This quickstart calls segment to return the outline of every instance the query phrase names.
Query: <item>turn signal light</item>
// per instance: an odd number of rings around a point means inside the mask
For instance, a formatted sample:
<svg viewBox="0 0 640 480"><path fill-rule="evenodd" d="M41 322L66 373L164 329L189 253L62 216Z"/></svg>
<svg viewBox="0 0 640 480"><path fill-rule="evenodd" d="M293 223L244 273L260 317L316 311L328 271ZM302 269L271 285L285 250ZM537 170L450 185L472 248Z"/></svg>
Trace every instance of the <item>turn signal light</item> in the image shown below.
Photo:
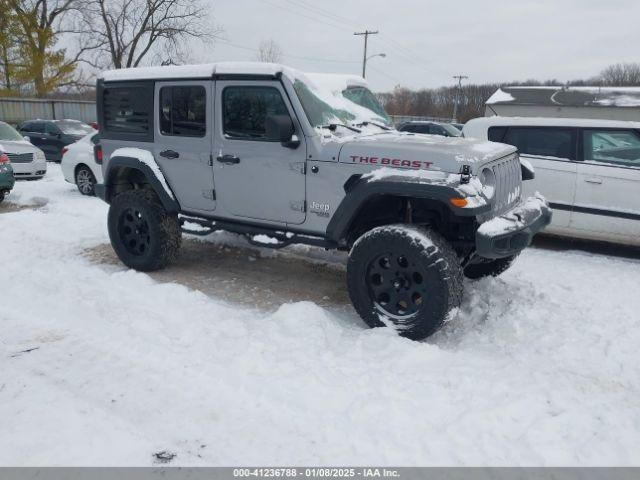
<svg viewBox="0 0 640 480"><path fill-rule="evenodd" d="M453 206L461 208L465 207L468 203L467 199L459 197L452 197L451 199L450 197L450 202Z"/></svg>
<svg viewBox="0 0 640 480"><path fill-rule="evenodd" d="M9 157L4 153L0 153L0 164L5 164L10 162Z"/></svg>

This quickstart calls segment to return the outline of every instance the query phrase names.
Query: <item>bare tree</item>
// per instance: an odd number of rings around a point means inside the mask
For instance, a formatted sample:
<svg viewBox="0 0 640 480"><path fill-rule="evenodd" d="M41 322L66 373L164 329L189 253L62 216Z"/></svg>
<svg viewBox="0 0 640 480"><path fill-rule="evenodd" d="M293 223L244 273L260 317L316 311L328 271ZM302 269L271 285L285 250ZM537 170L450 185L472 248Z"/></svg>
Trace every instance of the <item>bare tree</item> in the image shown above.
<svg viewBox="0 0 640 480"><path fill-rule="evenodd" d="M601 72L599 77L603 85L612 86L640 86L640 63L618 63L620 64L615 64L608 67Z"/></svg>
<svg viewBox="0 0 640 480"><path fill-rule="evenodd" d="M274 40L270 39L271 40L265 40L260 43L256 57L256 60L260 62L275 63L280 63L282 59L283 53L281 48Z"/></svg>
<svg viewBox="0 0 640 480"><path fill-rule="evenodd" d="M207 42L211 41L221 32L209 23L208 7L203 0L85 0L85 22L92 27L87 38L99 45L92 65L101 68L120 68L137 67L145 63L168 64L180 64L186 54L186 48L190 39Z"/></svg>

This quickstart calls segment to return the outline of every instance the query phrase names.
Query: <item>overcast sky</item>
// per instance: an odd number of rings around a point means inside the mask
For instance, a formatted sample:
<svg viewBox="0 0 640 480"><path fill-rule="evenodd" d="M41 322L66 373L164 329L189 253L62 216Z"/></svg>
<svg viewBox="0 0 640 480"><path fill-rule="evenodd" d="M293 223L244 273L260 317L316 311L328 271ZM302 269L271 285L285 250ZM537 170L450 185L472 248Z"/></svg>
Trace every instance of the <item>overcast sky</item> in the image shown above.
<svg viewBox="0 0 640 480"><path fill-rule="evenodd" d="M373 58L368 62L367 78L375 91L389 90L398 84L412 88L433 87L451 84L453 74L469 75L471 82L526 80L530 78L566 80L591 77L613 62L640 62L640 0L450 0L366 0L205 0L211 2L214 21L224 29L224 39L207 48L195 47L192 60L198 62L228 60L253 60L260 41L272 39L284 50L283 63L307 71L361 73L363 38L354 36L353 31L379 30L380 34L370 37L369 54L386 53L386 58Z"/></svg>

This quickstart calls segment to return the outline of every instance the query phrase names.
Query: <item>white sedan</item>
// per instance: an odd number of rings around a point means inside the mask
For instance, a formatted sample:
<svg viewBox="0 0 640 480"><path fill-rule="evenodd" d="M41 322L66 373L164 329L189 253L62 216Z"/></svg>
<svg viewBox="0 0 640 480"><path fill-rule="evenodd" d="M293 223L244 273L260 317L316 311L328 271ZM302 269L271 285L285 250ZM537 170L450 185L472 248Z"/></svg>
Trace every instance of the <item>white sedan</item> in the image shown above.
<svg viewBox="0 0 640 480"><path fill-rule="evenodd" d="M95 184L102 182L102 173L101 166L96 163L94 156L94 151L93 147L100 141L99 132L93 132L74 143L63 148L63 154L61 163L62 171L66 181L77 185L79 191L84 195L94 196L94 188Z"/></svg>

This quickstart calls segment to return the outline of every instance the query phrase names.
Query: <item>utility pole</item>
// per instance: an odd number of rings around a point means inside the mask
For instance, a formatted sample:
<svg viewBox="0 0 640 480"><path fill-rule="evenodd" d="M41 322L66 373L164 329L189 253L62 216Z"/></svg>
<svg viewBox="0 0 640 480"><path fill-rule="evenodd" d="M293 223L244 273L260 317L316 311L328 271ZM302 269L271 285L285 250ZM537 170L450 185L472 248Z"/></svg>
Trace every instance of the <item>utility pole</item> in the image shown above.
<svg viewBox="0 0 640 480"><path fill-rule="evenodd" d="M462 81L469 78L468 76L460 75L456 75L452 77L458 80L458 88L456 92L453 115L453 119L456 123L457 121L458 105L460 97L460 95L462 91Z"/></svg>
<svg viewBox="0 0 640 480"><path fill-rule="evenodd" d="M359 36L364 36L364 50L362 70L362 75L364 79L366 72L367 53L368 37L370 35L374 35L380 33L377 31L370 31L366 30L363 32L355 32L354 35Z"/></svg>

